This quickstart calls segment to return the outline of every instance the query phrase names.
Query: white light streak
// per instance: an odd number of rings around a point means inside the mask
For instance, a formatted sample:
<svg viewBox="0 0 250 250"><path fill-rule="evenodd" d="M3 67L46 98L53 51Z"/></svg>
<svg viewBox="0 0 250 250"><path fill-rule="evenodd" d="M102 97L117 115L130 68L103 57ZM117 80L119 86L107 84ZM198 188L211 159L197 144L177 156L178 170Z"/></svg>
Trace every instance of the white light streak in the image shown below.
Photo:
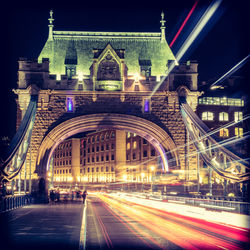
<svg viewBox="0 0 250 250"><path fill-rule="evenodd" d="M164 76L162 80L156 85L149 97L150 99L165 80L170 73L178 63L186 52L197 37L208 22L210 18L211 18L218 8L222 1L223 0L218 0L216 1L210 5L197 24L179 50L176 55L176 61L172 62L170 65L166 76Z"/></svg>
<svg viewBox="0 0 250 250"><path fill-rule="evenodd" d="M231 75L243 66L248 60L250 56L249 54L247 57L246 57L237 64L231 69L215 82L210 86L210 89L215 89L221 87L219 86L214 86L225 79Z"/></svg>

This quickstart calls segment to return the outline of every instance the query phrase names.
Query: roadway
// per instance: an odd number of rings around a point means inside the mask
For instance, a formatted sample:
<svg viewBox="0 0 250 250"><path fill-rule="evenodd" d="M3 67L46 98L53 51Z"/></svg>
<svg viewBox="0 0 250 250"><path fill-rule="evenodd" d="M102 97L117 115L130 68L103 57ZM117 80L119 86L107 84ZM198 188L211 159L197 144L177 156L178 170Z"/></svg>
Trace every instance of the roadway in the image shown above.
<svg viewBox="0 0 250 250"><path fill-rule="evenodd" d="M149 249L246 249L249 245L249 229L242 228L190 217L172 212L168 212L156 207L150 207L130 201L121 197L104 194L89 193L85 207L81 202L62 202L58 204L32 205L1 214L0 214L2 234L0 249L4 250L17 249L33 250L66 249L72 250L85 249L138 249L140 250ZM86 220L84 214L84 210L86 213Z"/></svg>

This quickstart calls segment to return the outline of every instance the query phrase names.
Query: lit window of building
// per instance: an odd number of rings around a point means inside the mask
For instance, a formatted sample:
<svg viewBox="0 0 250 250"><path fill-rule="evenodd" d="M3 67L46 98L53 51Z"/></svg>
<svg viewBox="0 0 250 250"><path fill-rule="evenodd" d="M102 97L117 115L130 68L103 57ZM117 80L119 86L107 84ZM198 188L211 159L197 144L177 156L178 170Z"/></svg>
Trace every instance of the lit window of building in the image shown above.
<svg viewBox="0 0 250 250"><path fill-rule="evenodd" d="M215 120L214 119L214 114L211 112L203 112L202 115L202 120L211 121Z"/></svg>
<svg viewBox="0 0 250 250"><path fill-rule="evenodd" d="M244 100L237 98L217 97L201 97L203 98L199 98L199 104L206 105L215 105L228 106L232 106L243 107L244 105Z"/></svg>
<svg viewBox="0 0 250 250"><path fill-rule="evenodd" d="M228 121L229 119L228 113L224 112L220 112L219 115L219 121Z"/></svg>
<svg viewBox="0 0 250 250"><path fill-rule="evenodd" d="M237 122L243 119L243 113L241 112L234 112L234 121Z"/></svg>
<svg viewBox="0 0 250 250"><path fill-rule="evenodd" d="M243 128L237 127L235 127L235 136L239 137L243 137Z"/></svg>
<svg viewBox="0 0 250 250"><path fill-rule="evenodd" d="M133 149L136 149L137 147L137 142L135 140L133 143Z"/></svg>
<svg viewBox="0 0 250 250"><path fill-rule="evenodd" d="M131 149L130 148L130 143L127 143L127 150Z"/></svg>
<svg viewBox="0 0 250 250"><path fill-rule="evenodd" d="M130 132L127 132L127 138L130 138L130 134L131 136Z"/></svg>
<svg viewBox="0 0 250 250"><path fill-rule="evenodd" d="M225 128L221 129L220 128L219 135L220 137L224 138L229 137L229 130Z"/></svg>

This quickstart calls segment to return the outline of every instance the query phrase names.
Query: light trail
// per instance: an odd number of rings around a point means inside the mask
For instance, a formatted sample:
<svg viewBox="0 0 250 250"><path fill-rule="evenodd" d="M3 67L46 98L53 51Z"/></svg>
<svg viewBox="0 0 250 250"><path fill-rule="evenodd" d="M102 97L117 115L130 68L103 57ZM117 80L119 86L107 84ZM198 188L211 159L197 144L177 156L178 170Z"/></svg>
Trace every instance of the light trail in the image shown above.
<svg viewBox="0 0 250 250"><path fill-rule="evenodd" d="M220 87L221 86L217 86L215 85L223 81L230 76L244 65L248 60L250 56L249 54L247 57L246 57L237 64L231 69L215 82L210 86L210 89L215 89Z"/></svg>
<svg viewBox="0 0 250 250"><path fill-rule="evenodd" d="M191 140L189 143L190 144L194 144L192 143L198 142L205 139L214 134L218 133L221 129L226 128L228 128L246 120L250 118L250 115L245 115L242 119L236 122L234 121L226 124L210 132L195 140ZM165 155L170 154L187 146L189 144L187 143L180 146L179 146L172 150L165 153ZM160 156L157 156L148 160L144 161L141 163L133 167L137 168L142 165L156 159L160 158L162 156L158 155ZM238 140L232 141L230 142L233 143L242 140L247 138L241 137L237 138L236 135L233 140L236 139ZM221 147L221 143L227 142L233 138L230 138L228 139L218 143L216 147L213 148L216 148ZM168 163L174 162L176 160L174 159L168 159ZM210 149L206 149L202 151L197 151L201 153L204 152L205 152ZM242 135L246 135L249 133L247 132ZM163 141L159 143L163 143L165 141ZM184 156L185 159L188 156ZM183 159L182 157L179 158ZM230 143L226 144L228 145Z"/></svg>
<svg viewBox="0 0 250 250"><path fill-rule="evenodd" d="M169 46L171 47L169 48L171 48L178 37L180 33L186 24L193 12L197 5L199 1L200 0L196 0L196 1L192 8L185 19L178 31L172 41Z"/></svg>
<svg viewBox="0 0 250 250"><path fill-rule="evenodd" d="M124 217L126 221L126 216L136 222L147 228L162 238L175 244L185 249L222 249L220 248L229 249L241 249L242 243L246 243L250 240L247 234L247 230L243 231L241 229L237 230L225 225L219 225L213 222L206 221L206 218L202 219L195 219L191 217L182 216L183 211L183 206L179 209L182 210L181 214L173 213L169 213L168 211L164 211L163 206L169 206L169 203L146 201L146 206L136 202L134 198L132 202L130 197L121 197L98 194L98 196L103 202L107 203L112 210L119 216L121 213L125 215ZM171 206L174 210L178 210L176 204ZM128 224L131 221L127 219Z"/></svg>
<svg viewBox="0 0 250 250"><path fill-rule="evenodd" d="M177 63L178 65L178 63L186 52L197 37L208 22L210 18L211 18L218 8L222 1L223 0L216 0L218 1L214 1L208 8L192 31L179 50L176 55L176 60L170 64L167 74L162 79L155 87L152 91L152 92L148 98L149 99L152 97L162 84L170 73L174 68Z"/></svg>

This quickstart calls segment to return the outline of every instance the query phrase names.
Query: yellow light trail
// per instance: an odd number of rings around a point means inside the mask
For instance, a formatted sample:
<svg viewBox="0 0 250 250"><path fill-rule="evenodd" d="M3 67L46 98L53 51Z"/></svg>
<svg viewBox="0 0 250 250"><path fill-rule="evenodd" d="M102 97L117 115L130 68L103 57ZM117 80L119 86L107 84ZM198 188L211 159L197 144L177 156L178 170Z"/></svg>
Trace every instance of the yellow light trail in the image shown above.
<svg viewBox="0 0 250 250"><path fill-rule="evenodd" d="M227 237L231 237L241 241L248 242L249 238L241 231L237 234L243 234L242 237L230 232L223 232L223 230L230 230L226 227L213 228L212 225L217 226L211 223L207 226L205 221L197 221L193 222L192 218L182 218L166 212L160 211L154 208L146 208L121 198L111 198L105 195L98 194L98 197L107 204L119 216L123 214L157 234L161 237L185 249L235 249L241 249L239 242L234 242L221 236L221 234ZM214 236L215 232L218 236Z"/></svg>

